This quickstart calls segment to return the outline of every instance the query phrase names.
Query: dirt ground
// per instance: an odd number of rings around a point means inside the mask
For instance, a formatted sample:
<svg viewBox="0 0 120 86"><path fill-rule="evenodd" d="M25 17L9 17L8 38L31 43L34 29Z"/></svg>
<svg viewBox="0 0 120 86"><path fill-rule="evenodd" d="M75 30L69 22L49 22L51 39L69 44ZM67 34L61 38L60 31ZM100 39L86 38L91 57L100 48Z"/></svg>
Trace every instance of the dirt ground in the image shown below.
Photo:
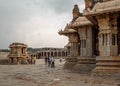
<svg viewBox="0 0 120 86"><path fill-rule="evenodd" d="M55 68L51 68L44 64L44 59L40 59L39 61L38 59L35 65L0 65L0 86L118 86L120 85L116 85L115 81L111 79L108 80L100 78L95 78L84 75L81 75L77 73L74 73L68 70L64 70L63 67L64 62L65 64L65 59L63 62L59 62L59 60L56 60L55 63Z"/></svg>

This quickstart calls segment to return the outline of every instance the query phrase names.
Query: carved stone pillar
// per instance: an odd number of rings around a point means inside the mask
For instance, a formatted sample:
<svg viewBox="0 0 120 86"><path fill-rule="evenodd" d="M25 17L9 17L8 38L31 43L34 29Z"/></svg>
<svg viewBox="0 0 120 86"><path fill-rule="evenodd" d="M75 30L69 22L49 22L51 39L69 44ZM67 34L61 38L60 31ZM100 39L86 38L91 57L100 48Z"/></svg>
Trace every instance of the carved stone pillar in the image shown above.
<svg viewBox="0 0 120 86"><path fill-rule="evenodd" d="M77 57L78 55L78 42L71 42L70 55L72 57Z"/></svg>
<svg viewBox="0 0 120 86"><path fill-rule="evenodd" d="M79 36L80 40L80 57L79 55L77 63L74 67L73 70L76 72L83 74L90 74L90 73L95 67L95 63L96 63L95 59L95 55L94 57L92 51L93 53L93 34L92 36L93 32L92 29L93 29L91 25L87 26L83 26L79 28L78 29Z"/></svg>
<svg viewBox="0 0 120 86"><path fill-rule="evenodd" d="M78 37L77 33L73 33L69 34L69 42L71 43L70 50L70 55L66 60L66 62L64 66L65 69L71 69L75 66L77 62L78 50Z"/></svg>
<svg viewBox="0 0 120 86"><path fill-rule="evenodd" d="M97 76L112 76L110 77L120 76L119 72L120 70L120 56L118 56L118 51L117 36L118 31L117 26L117 15L115 14L110 15L106 14L102 15L99 15L97 18L97 20L99 25L99 45L100 57L99 55L96 59L97 61L95 69L92 71L92 75ZM102 43L101 45L101 41L100 39L102 39ZM102 35L104 36L101 36Z"/></svg>

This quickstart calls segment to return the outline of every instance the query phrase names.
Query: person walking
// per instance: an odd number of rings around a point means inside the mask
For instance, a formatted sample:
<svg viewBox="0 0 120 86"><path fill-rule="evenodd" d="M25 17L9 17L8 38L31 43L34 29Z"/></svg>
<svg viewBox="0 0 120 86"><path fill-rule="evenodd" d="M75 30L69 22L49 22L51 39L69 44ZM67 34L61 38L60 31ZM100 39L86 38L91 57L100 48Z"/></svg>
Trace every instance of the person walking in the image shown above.
<svg viewBox="0 0 120 86"><path fill-rule="evenodd" d="M48 67L50 67L51 63L51 57L48 57L48 61L47 59L48 63Z"/></svg>
<svg viewBox="0 0 120 86"><path fill-rule="evenodd" d="M33 64L37 63L36 62L36 56L34 56L33 59Z"/></svg>
<svg viewBox="0 0 120 86"><path fill-rule="evenodd" d="M61 57L59 61L62 62L62 58Z"/></svg>
<svg viewBox="0 0 120 86"><path fill-rule="evenodd" d="M55 68L55 60L53 55L51 58L51 68Z"/></svg>

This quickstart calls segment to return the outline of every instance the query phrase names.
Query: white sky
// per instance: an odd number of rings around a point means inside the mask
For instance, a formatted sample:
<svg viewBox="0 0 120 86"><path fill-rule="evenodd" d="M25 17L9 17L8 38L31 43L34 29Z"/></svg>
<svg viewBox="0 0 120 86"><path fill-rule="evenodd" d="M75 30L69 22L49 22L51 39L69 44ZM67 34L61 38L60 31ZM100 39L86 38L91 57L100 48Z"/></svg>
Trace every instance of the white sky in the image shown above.
<svg viewBox="0 0 120 86"><path fill-rule="evenodd" d="M0 0L0 49L7 48L8 48L9 44L10 44L14 42L21 42L26 44L30 47L38 48L45 47L59 47L59 48L63 47L67 44L68 40L68 38L64 36L60 36L58 33L59 30L64 28L66 25L66 23L68 23L71 21L72 17L72 11L74 4L78 4L81 12L84 8L84 0Z"/></svg>

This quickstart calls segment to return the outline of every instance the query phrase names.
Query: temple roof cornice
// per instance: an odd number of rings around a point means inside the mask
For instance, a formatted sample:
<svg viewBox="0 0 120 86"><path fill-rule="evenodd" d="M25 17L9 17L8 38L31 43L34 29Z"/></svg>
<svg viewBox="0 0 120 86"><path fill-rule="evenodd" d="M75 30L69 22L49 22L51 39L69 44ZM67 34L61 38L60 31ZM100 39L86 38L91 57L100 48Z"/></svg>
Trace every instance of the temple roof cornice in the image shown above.
<svg viewBox="0 0 120 86"><path fill-rule="evenodd" d="M73 33L77 33L77 31L71 28L69 28L71 27L67 24L64 30L60 30L58 33L61 35L65 35L66 36Z"/></svg>
<svg viewBox="0 0 120 86"><path fill-rule="evenodd" d="M10 47L11 48L14 47L12 48L19 47L25 47L26 49L27 45L26 44L20 43L15 42L15 43L10 44L9 48Z"/></svg>
<svg viewBox="0 0 120 86"><path fill-rule="evenodd" d="M81 16L79 17L73 22L69 25L71 28L78 27L82 27L90 25L94 25L85 17Z"/></svg>
<svg viewBox="0 0 120 86"><path fill-rule="evenodd" d="M85 16L94 15L92 16L96 15L99 15L105 13L119 12L120 12L120 0L111 0L113 1L109 1L95 4L95 5L92 10L88 9L84 10L84 14Z"/></svg>

